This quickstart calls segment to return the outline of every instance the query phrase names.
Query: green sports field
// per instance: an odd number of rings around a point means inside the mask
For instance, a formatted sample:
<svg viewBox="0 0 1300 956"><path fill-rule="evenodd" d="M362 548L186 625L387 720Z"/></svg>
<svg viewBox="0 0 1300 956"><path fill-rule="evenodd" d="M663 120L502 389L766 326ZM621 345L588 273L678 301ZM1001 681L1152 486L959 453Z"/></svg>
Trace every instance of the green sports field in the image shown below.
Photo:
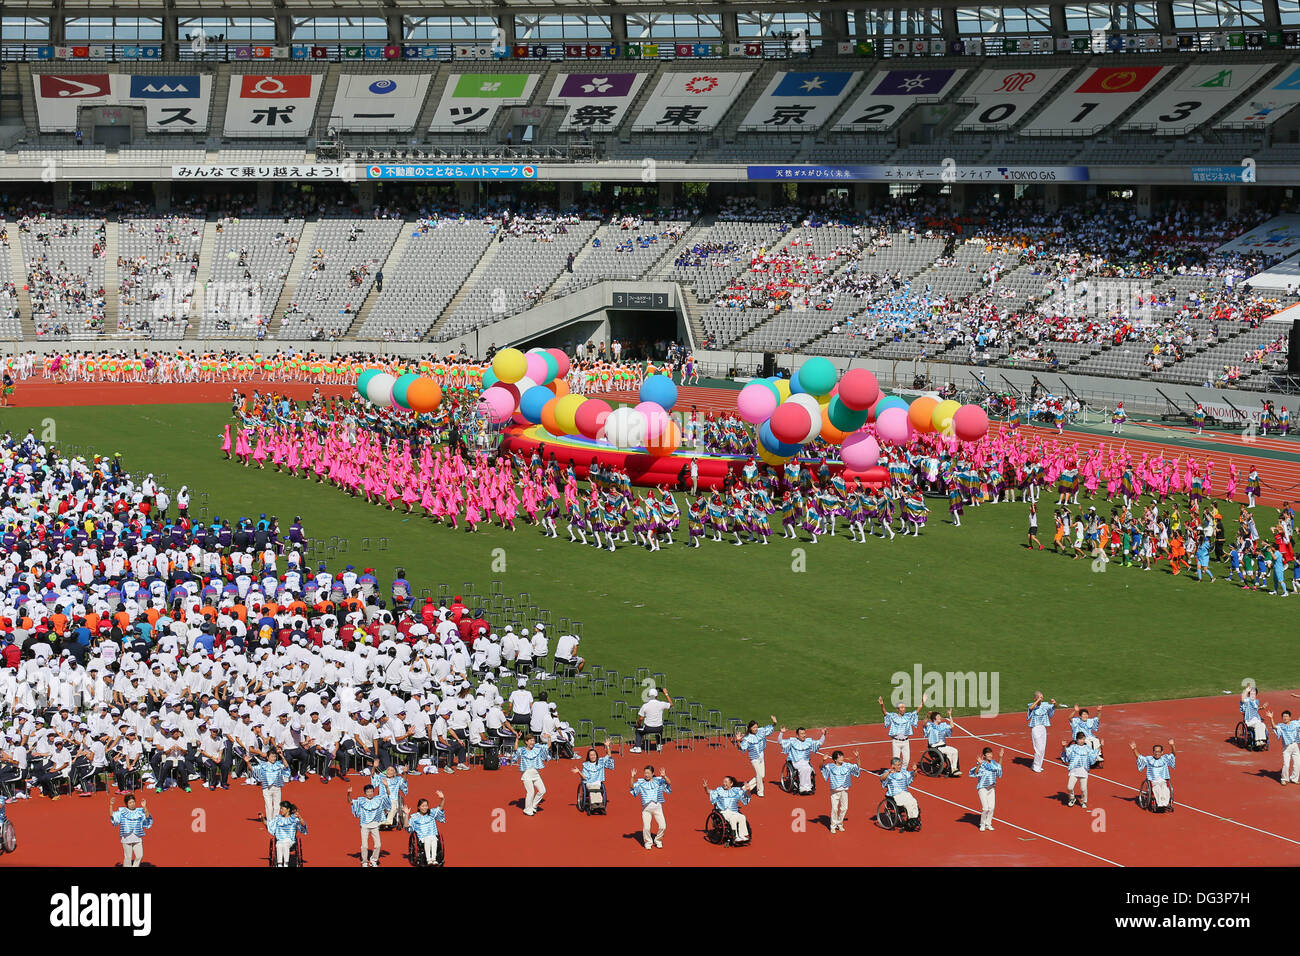
<svg viewBox="0 0 1300 956"><path fill-rule="evenodd" d="M1300 596L1285 601L1215 583L1112 566L1098 574L1088 561L1026 551L1023 504L968 508L961 529L948 525L946 503L932 502L931 520L920 539L784 541L776 534L768 546L707 543L696 551L677 544L653 554L629 545L614 554L569 543L561 522L561 539L550 540L524 525L515 534L493 528L471 535L368 505L331 487L225 461L217 448L230 412L225 404L8 409L1 420L13 432L53 427L64 453L122 453L130 471L155 473L171 488L189 484L197 510L225 518L276 513L284 526L300 513L310 537L347 539L348 546L330 565L372 566L387 583L395 566L405 567L416 589L472 582L482 594L498 579L506 595L528 592L533 603L584 623L583 656L627 675L640 665L665 673L667 689L733 716L776 714L785 724L840 725L872 721L896 671L997 672L1001 710L1020 709L1037 688L1065 702L1107 703L1211 694L1240 687L1243 678L1254 678L1263 689L1300 686L1300 658L1293 643ZM1042 535L1050 546L1052 499L1040 501ZM1260 508L1259 527L1268 528L1273 516Z"/></svg>

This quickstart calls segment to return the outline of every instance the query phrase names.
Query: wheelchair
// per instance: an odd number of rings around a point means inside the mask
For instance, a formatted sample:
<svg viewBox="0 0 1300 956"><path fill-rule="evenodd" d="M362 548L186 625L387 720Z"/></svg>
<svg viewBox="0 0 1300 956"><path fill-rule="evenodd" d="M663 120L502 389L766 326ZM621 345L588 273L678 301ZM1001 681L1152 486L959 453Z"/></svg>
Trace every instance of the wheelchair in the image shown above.
<svg viewBox="0 0 1300 956"><path fill-rule="evenodd" d="M951 776L951 766L947 757L935 747L927 748L918 762L917 768L923 775L933 778Z"/></svg>
<svg viewBox="0 0 1300 956"><path fill-rule="evenodd" d="M381 824L379 828L381 832L388 832L396 830L405 830L409 817L406 806L398 804L392 824L386 823Z"/></svg>
<svg viewBox="0 0 1300 956"><path fill-rule="evenodd" d="M301 834L297 834L294 844L290 852L288 867L296 868L304 866L304 860ZM268 854L268 866L273 868L277 867L276 854L276 840L272 835L269 839Z"/></svg>
<svg viewBox="0 0 1300 956"><path fill-rule="evenodd" d="M1169 784L1169 802L1167 806L1162 808L1155 804L1152 793L1152 781L1144 780L1137 796L1137 805L1143 810L1155 813L1167 812L1172 813L1174 809L1174 790L1172 784Z"/></svg>
<svg viewBox="0 0 1300 956"><path fill-rule="evenodd" d="M408 858L412 867L422 867L430 865L424 848L423 841L412 831L408 843ZM440 867L445 865L445 835L439 830L437 844L436 859L432 865Z"/></svg>
<svg viewBox="0 0 1300 956"><path fill-rule="evenodd" d="M593 803L589 797L589 790L585 781L579 780L576 802L577 810L588 815L607 815L608 796L605 784L601 784L600 788L601 800L597 803Z"/></svg>
<svg viewBox="0 0 1300 956"><path fill-rule="evenodd" d="M714 807L706 820L705 829L706 840L711 844L732 847L738 846L742 847L751 845L753 837L753 831L751 826L748 840L742 841L737 840L734 829L718 810Z"/></svg>
<svg viewBox="0 0 1300 956"><path fill-rule="evenodd" d="M782 770L780 780L780 788L787 793L795 795L811 795L816 793L817 786L816 781L817 775L815 769L810 775L811 784L809 790L800 790L798 786L798 773L792 761L786 760Z"/></svg>
<svg viewBox="0 0 1300 956"><path fill-rule="evenodd" d="M1238 721L1231 741L1238 747L1251 751L1268 751L1270 742L1270 735L1266 733L1262 742L1257 742L1254 738L1254 731L1243 721Z"/></svg>
<svg viewBox="0 0 1300 956"><path fill-rule="evenodd" d="M6 819L0 826L0 855L8 853L13 853L18 846L15 828L11 820Z"/></svg>
<svg viewBox="0 0 1300 956"><path fill-rule="evenodd" d="M876 810L875 821L877 825L886 830L892 830L917 832L921 830L921 820L919 815L914 818L906 818L902 810L892 797L885 797Z"/></svg>

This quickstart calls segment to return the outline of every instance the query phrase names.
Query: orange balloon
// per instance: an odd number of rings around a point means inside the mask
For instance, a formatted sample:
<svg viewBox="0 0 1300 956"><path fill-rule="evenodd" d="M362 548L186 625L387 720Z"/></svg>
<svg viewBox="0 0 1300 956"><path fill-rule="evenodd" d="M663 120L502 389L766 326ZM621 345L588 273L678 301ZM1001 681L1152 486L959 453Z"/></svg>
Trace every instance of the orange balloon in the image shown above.
<svg viewBox="0 0 1300 956"><path fill-rule="evenodd" d="M820 432L820 436L824 441L834 444L841 444L850 433L839 430L830 422L828 407L827 405L821 405L821 411L822 427Z"/></svg>
<svg viewBox="0 0 1300 956"><path fill-rule="evenodd" d="M407 402L411 409L418 413L429 413L435 411L440 405L442 398L442 389L433 378L422 377L411 383L407 390Z"/></svg>
<svg viewBox="0 0 1300 956"><path fill-rule="evenodd" d="M681 446L681 430L670 418L666 426L662 428L658 436L647 443L647 450L654 456L661 457L673 454Z"/></svg>
<svg viewBox="0 0 1300 956"><path fill-rule="evenodd" d="M932 418L934 410L939 403L935 398L923 396L914 400L908 408L908 417L914 429L919 433L930 433L934 431Z"/></svg>
<svg viewBox="0 0 1300 956"><path fill-rule="evenodd" d="M545 403L540 416L540 423L551 435L560 436L564 434L555 416L556 409L558 405L558 398L553 398Z"/></svg>
<svg viewBox="0 0 1300 956"><path fill-rule="evenodd" d="M570 390L565 379L557 378L545 386L550 390L558 397L562 397L570 393Z"/></svg>

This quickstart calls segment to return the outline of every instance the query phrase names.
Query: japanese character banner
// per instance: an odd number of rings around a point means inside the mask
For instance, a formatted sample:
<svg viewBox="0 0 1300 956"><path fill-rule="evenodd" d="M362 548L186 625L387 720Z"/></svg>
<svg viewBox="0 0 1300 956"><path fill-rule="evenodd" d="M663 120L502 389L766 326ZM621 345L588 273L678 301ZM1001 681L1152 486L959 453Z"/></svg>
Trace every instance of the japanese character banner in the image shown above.
<svg viewBox="0 0 1300 956"><path fill-rule="evenodd" d="M247 135L305 138L312 130L323 78L321 74L303 74L278 75L238 74L231 76L224 130L227 135Z"/></svg>
<svg viewBox="0 0 1300 956"><path fill-rule="evenodd" d="M33 74L33 87L40 129L45 132L70 131L78 127L78 109L83 106L143 106L145 111L148 132L203 132L207 130L213 78L208 75L143 75L92 73L55 74Z"/></svg>
<svg viewBox="0 0 1300 956"><path fill-rule="evenodd" d="M609 131L616 130L645 80L646 73L570 73L558 75L547 102L550 106L569 107L560 129L564 131L586 130L593 131Z"/></svg>
<svg viewBox="0 0 1300 956"><path fill-rule="evenodd" d="M539 74L532 73L468 74L453 74L447 77L444 92L430 124L430 131L484 131L490 126L501 106L526 106L540 78Z"/></svg>
<svg viewBox="0 0 1300 956"><path fill-rule="evenodd" d="M682 132L710 131L719 124L753 75L752 71L703 70L670 72L663 75L641 110L634 124L634 129L643 131Z"/></svg>
<svg viewBox="0 0 1300 956"><path fill-rule="evenodd" d="M741 125L742 130L773 132L784 132L817 130L828 121L845 96L850 92L861 76L861 72L824 71L820 72L781 72L776 75L754 105Z"/></svg>

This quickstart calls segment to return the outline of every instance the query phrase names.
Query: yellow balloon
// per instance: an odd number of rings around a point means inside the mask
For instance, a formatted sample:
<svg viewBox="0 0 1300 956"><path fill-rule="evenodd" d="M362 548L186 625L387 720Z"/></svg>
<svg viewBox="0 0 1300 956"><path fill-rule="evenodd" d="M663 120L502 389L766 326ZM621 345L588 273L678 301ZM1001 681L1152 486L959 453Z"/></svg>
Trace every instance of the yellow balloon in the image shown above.
<svg viewBox="0 0 1300 956"><path fill-rule="evenodd" d="M577 434L578 429L575 417L578 409L586 400L583 396L570 393L558 398L554 414L556 423L565 435Z"/></svg>
<svg viewBox="0 0 1300 956"><path fill-rule="evenodd" d="M762 461L769 465L775 466L779 466L783 465L791 459L789 458L772 454L760 444L758 447L758 454Z"/></svg>
<svg viewBox="0 0 1300 956"><path fill-rule="evenodd" d="M524 354L515 348L507 348L498 352L494 358L492 365L492 370L500 381L513 384L523 378L527 373L527 360Z"/></svg>
<svg viewBox="0 0 1300 956"><path fill-rule="evenodd" d="M935 431L948 437L953 434L953 416L961 406L959 402L951 400L946 400L937 404L932 412L931 423Z"/></svg>
<svg viewBox="0 0 1300 956"><path fill-rule="evenodd" d="M827 393L820 396L815 396L819 404L823 407L828 407L830 400L834 397L831 393Z"/></svg>
<svg viewBox="0 0 1300 956"><path fill-rule="evenodd" d="M775 382L775 386L780 396L781 401L784 401L790 397L791 391L789 381L785 379L779 379Z"/></svg>

